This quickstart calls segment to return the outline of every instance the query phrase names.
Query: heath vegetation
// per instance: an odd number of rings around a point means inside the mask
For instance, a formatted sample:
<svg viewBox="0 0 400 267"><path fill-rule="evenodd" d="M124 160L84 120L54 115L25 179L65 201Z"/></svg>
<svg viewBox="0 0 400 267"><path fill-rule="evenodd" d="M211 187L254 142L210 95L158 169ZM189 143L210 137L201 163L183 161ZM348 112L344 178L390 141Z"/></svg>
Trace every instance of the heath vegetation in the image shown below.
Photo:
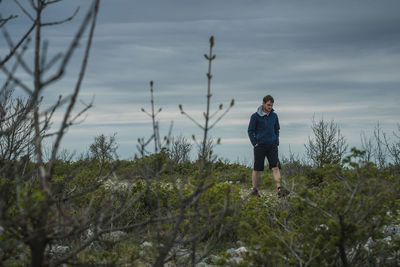
<svg viewBox="0 0 400 267"><path fill-rule="evenodd" d="M372 136L361 135L361 148L350 148L335 121L313 120L311 127L313 134L305 145L306 154L302 156L290 155L281 157L283 183L292 193L286 198L278 200L270 173L264 173L260 183L260 198L249 196L251 184L251 167L224 161L212 152L221 140L210 137L210 132L235 104L233 99L226 108L221 104L214 112L210 104L211 90L214 38L209 38L209 52L205 55L208 65L204 120L199 122L186 112L183 104L177 104L183 116L203 130L200 137L173 136L173 128L164 137L160 131L158 115L163 110L155 106L154 82L150 81L150 96L151 110L142 109L152 123L152 135L138 139L137 155L132 160L119 160L117 153L117 135L95 137L86 154L78 156L67 150L61 150L60 145L67 132L93 104L87 102L80 110L76 110L94 33L100 1L94 0L66 50L50 57L48 53L49 44L43 35L45 27L55 27L74 18L76 13L59 21L42 21L48 7L62 0L33 0L22 3L14 0L31 22L31 27L17 40L12 40L6 28L9 22L18 18L12 14L0 19L2 35L9 46L9 53L0 57L0 68L2 73L0 97L0 266L197 266L368 266L400 266L400 178L400 124L397 132L387 134L377 125ZM43 105L43 97L48 89L56 85L64 75L78 49L82 52L78 75L69 95L60 97L52 104ZM60 122L55 123L55 113L62 114Z"/></svg>

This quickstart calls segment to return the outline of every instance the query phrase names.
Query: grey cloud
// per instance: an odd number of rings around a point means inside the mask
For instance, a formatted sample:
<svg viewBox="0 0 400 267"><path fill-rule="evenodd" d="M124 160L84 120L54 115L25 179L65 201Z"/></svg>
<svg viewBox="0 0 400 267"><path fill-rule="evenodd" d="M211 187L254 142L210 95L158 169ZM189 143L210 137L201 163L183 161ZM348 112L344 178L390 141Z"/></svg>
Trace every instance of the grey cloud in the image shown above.
<svg viewBox="0 0 400 267"><path fill-rule="evenodd" d="M398 44L400 40L400 2L391 0L377 1L322 1L317 0L297 1L210 1L189 1L185 0L145 1L115 0L103 1L81 98L87 101L95 94L95 106L88 114L87 122L70 131L65 143L78 148L77 144L90 142L95 134L118 132L117 138L122 144L119 151L123 157L131 157L138 138L151 133L151 124L146 124L146 116L139 111L141 107L149 108L149 80L155 80L156 105L164 108L160 118L164 135L168 130L170 120L174 119L174 133L182 133L187 136L201 131L179 112L177 105L181 104L197 118L201 120L205 102L207 64L202 55L208 52L208 39L211 34L215 35L216 43L214 52L218 56L213 64L213 108L222 103L227 106L231 98L235 98L236 104L221 123L212 131L212 135L232 140L243 140L241 144L223 143L217 148L217 152L234 160L238 158L252 159L251 147L246 144L248 119L260 103L262 96L269 93L275 96L275 105L281 120L281 152L286 153L290 143L292 150L301 153L310 133L311 119L313 115L337 121L353 143L358 139L360 130L372 128L378 120L384 121L388 131L393 128L398 120L400 93L399 87L400 51ZM90 1L65 1L61 8L55 8L48 18L63 17L78 4L82 7L75 21L47 31L54 52L68 45L73 34ZM59 86L52 88L46 96L53 100L59 93L66 94L73 84L76 71L70 70ZM22 18L10 26L10 31L16 34L26 27ZM1 3L2 13L11 11L11 6ZM78 66L79 51L70 68Z"/></svg>

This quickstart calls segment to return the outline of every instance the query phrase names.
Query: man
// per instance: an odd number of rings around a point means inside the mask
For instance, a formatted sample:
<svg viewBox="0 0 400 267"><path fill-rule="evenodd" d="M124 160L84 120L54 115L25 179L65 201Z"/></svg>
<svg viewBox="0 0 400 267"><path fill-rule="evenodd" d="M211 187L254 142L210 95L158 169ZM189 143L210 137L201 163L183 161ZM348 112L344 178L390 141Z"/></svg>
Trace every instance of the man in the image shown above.
<svg viewBox="0 0 400 267"><path fill-rule="evenodd" d="M280 127L278 117L273 108L274 98L270 95L268 95L263 98L262 104L254 114L252 114L248 128L248 134L251 142L254 148L254 166L252 174L252 195L259 197L258 189L257 188L260 172L264 170L264 165L265 157L267 157L270 169L272 170L274 179L278 190L278 198L283 197L290 193L289 191L282 187L280 183L280 164L278 156L279 134Z"/></svg>

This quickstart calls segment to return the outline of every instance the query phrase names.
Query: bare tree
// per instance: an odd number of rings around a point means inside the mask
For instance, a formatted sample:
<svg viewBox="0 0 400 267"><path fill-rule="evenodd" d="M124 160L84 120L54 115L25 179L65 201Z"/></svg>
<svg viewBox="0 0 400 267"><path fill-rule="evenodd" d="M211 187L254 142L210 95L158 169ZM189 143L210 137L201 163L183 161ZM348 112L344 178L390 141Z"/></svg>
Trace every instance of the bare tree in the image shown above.
<svg viewBox="0 0 400 267"><path fill-rule="evenodd" d="M33 148L27 152L34 162L34 166L26 159L24 165L17 169L9 176L4 178L9 179L7 194L2 196L0 205L2 209L0 223L7 235L11 235L15 246L10 245L10 251L15 250L21 243L27 245L30 250L30 266L58 265L66 262L90 243L84 242L68 253L57 259L45 260L46 247L55 240L59 240L79 235L93 223L97 223L103 219L90 217L70 218L66 211L66 206L72 206L68 201L76 197L73 190L68 192L55 186L53 177L60 145L67 129L75 123L82 113L91 107L90 103L75 115L72 114L84 77L95 27L99 4L99 0L94 0L78 31L64 54L60 54L47 61L48 42L43 41L43 27L58 25L70 20L75 16L76 12L70 17L64 20L49 22L43 21L43 15L48 7L60 1L46 0L29 1L26 6L15 0L18 6L31 21L32 25L15 45L2 22L2 29L3 35L10 48L9 54L1 60L0 67L6 78L1 92L3 101L8 105L2 106L2 124L1 138L2 150L8 153L7 157L15 162L32 140ZM41 97L46 89L61 79L64 75L74 53L82 41L86 30L89 30L85 44L79 76L70 96L64 97L60 96L57 102L45 109L41 108ZM59 129L49 133L54 112L63 105L67 105ZM28 95L26 102L19 99L10 100L10 88L21 89ZM33 53L33 64L29 64L24 58L24 53L28 50L30 37L34 32ZM53 141L49 161L44 160L44 141L50 137ZM24 80L18 77L18 66L31 78L33 88ZM16 211L10 217L12 209ZM14 62L10 69L9 62Z"/></svg>
<svg viewBox="0 0 400 267"><path fill-rule="evenodd" d="M177 138L173 138L171 143L170 156L171 159L174 164L178 164L190 161L190 153L192 145L189 142L186 138L182 136L178 136Z"/></svg>
<svg viewBox="0 0 400 267"><path fill-rule="evenodd" d="M378 123L374 130L375 144L375 160L378 167L383 168L386 166L387 157L387 153L384 141L384 134L379 123Z"/></svg>
<svg viewBox="0 0 400 267"><path fill-rule="evenodd" d="M19 159L21 156L30 154L29 149L32 149L33 133L33 124L31 120L27 118L25 113L28 107L29 102L21 98L13 98L12 94L14 90L6 89L0 92L1 123L0 124L0 161L10 161Z"/></svg>
<svg viewBox="0 0 400 267"><path fill-rule="evenodd" d="M396 139L392 142L390 142L389 138L385 135L384 134L384 139L385 145L389 154L392 159L392 160L398 171L400 171L400 124L397 124L397 132L393 132L394 139Z"/></svg>
<svg viewBox="0 0 400 267"><path fill-rule="evenodd" d="M385 168L387 164L388 152L386 139L386 135L382 130L380 123L378 122L375 128L373 133L373 137L367 137L365 133L361 133L361 147L364 152L365 150L364 160L375 163L379 168Z"/></svg>
<svg viewBox="0 0 400 267"><path fill-rule="evenodd" d="M368 162L372 162L374 157L374 146L373 139L365 134L365 132L362 132L360 136L361 140L361 149L365 152L364 156L364 160Z"/></svg>
<svg viewBox="0 0 400 267"><path fill-rule="evenodd" d="M102 165L106 162L110 162L114 159L116 154L117 146L115 138L116 133L112 135L107 138L104 134L99 135L94 138L94 143L91 144L89 148L92 158L99 160L101 165Z"/></svg>
<svg viewBox="0 0 400 267"><path fill-rule="evenodd" d="M40 27L58 24L68 21L72 20L77 12L78 8L72 16L62 21L52 22L48 23L44 23L40 20L35 19L35 15L33 15L17 0L13 0L20 8L23 13L30 19L31 23L27 30L24 33L18 40L16 44L13 43L9 34L4 25L9 21L17 18L18 16L12 14L3 19L0 13L0 27L2 30L2 34L9 44L10 51L4 58L0 58L0 68L11 59L15 54L20 47L28 40L30 35L34 32L34 30ZM42 1L44 6L50 5L61 1L57 0L48 0L46 1ZM41 6L36 4L34 0L30 0L30 4L32 8L37 10Z"/></svg>
<svg viewBox="0 0 400 267"><path fill-rule="evenodd" d="M88 102L80 111L75 111L91 48L100 1L94 0L66 51L47 60L48 44L44 39L43 28L49 26L55 26L71 20L76 13L64 20L49 22L43 21L44 14L50 6L62 0L31 0L23 5L17 0L13 0L31 21L33 27L15 43L5 29L6 22L2 21L3 35L10 48L9 54L1 60L0 69L6 78L1 93L8 97L7 89L11 88L25 92L27 97L23 105L11 105L21 110L12 115L3 106L1 111L2 129L0 135L5 140L10 139L10 133L20 127L29 133L33 146L7 146L4 151L11 152L12 163L6 162L8 167L16 162L21 165L13 169L10 175L2 173L0 177L0 227L1 235L7 237L4 247L1 239L0 259L2 264L29 249L28 258L31 266L58 266L65 263L81 264L77 255L108 233L119 231L139 231L148 225L157 238L157 253L152 262L155 266L161 266L173 257L172 249L182 246L189 246L191 251L190 262L194 265L206 255L213 243L227 228L227 223L222 223L227 214L235 208L231 206L228 191L223 207L213 210L201 203L204 193L214 185L214 180L210 176L211 160L207 147L208 133L233 105L233 100L227 110L212 123L210 119L216 114L210 115L211 81L211 63L215 56L211 54L215 39L210 38L210 54L205 56L209 62L207 101L207 108L204 125L197 123L203 129L203 137L200 169L194 180L187 179L187 184L179 183L175 177L170 177L170 184L176 194L177 202L173 207L165 207L161 205L162 184L160 176L171 164L169 160L164 164L143 164L142 175L138 178L145 182L144 190L124 195L117 190L107 190L110 177L115 177L115 167L104 169L100 168L96 174L79 176L77 168L60 177L55 175L59 160L61 143L67 131L93 104ZM42 107L42 96L64 76L78 47L83 47L83 54L78 76L69 96L60 96L58 100L49 107ZM151 91L153 134L149 141L139 140L140 150L145 159L148 154L145 146L154 141L154 156L161 154L170 143L170 134L161 141L159 135L151 82ZM156 206L147 217L132 217L128 221L120 220L151 190L155 191ZM24 55L30 48L30 40L32 40L33 63L29 63ZM50 252L61 243L69 248L55 255ZM209 243L202 248L202 254L198 254L198 243L207 236ZM56 128L53 124L55 111L61 113L61 122ZM45 157L47 144L51 144L48 158ZM24 72L30 80L20 78L20 71ZM83 160L82 169L90 162ZM30 156L25 158L24 153Z"/></svg>
<svg viewBox="0 0 400 267"><path fill-rule="evenodd" d="M347 150L347 146L346 141L343 135L341 134L339 126L333 121L327 122L322 119L320 121L316 122L314 118L313 118L311 127L314 135L313 138L309 138L309 142L305 146L307 153L308 158L309 158L314 166L319 168L326 164L336 164L340 162L343 158L344 154Z"/></svg>
<svg viewBox="0 0 400 267"><path fill-rule="evenodd" d="M191 255L183 265L194 265L203 259L208 253L218 238L229 228L222 223L227 214L235 209L235 205L231 205L228 191L226 196L225 205L218 210L211 211L208 206L201 203L202 198L215 183L210 177L212 161L212 147L209 132L234 104L233 99L230 106L213 122L209 121L222 109L222 104L212 116L210 112L211 84L211 63L216 57L211 53L214 45L214 38L210 37L210 54L205 56L209 64L207 76L208 80L206 112L203 113L205 120L204 124L199 123L186 113L179 104L180 111L201 128L203 132L202 141L196 143L200 146L199 169L192 172L198 173L192 182L184 177L178 178L170 175L168 183L173 189L178 198L177 204L167 210L163 210L160 203L161 199L159 194L163 183L160 179L160 174L169 170L175 163L184 160L190 148L186 141L172 142L172 153L181 153L185 155L175 155L170 160L167 156L165 163L158 168L156 173L148 171L153 165L143 164L141 176L149 184L153 183L156 192L155 196L157 204L154 212L155 216L153 220L157 221L156 228L157 252L152 262L153 266L162 266L173 259L175 255L174 251L181 247L187 248ZM153 81L150 85L152 112L147 112L141 109L152 118L153 126L153 135L148 139L139 139L139 150L143 158L149 152L145 149L153 140L155 148L153 156L159 155L164 149L171 152L171 127L169 134L161 141L158 130L158 122L155 117L161 109L155 113L153 93ZM209 241L200 248L199 243L207 236ZM191 188L188 193L187 187Z"/></svg>

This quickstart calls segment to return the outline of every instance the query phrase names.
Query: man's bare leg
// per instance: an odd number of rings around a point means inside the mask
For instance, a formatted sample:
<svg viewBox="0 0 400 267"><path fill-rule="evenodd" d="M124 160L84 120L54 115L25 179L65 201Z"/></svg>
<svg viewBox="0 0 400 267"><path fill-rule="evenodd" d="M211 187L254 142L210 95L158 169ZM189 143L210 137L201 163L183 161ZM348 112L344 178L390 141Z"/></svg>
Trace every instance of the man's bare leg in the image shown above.
<svg viewBox="0 0 400 267"><path fill-rule="evenodd" d="M280 179L281 177L279 167L274 167L272 169L274 180L276 184L277 188L281 186L280 183ZM258 184L259 177L260 175L260 171L257 171L253 170L252 175L252 184L253 188L257 188Z"/></svg>
<svg viewBox="0 0 400 267"><path fill-rule="evenodd" d="M257 188L258 184L259 177L260 175L260 171L257 171L253 170L252 175L252 186L253 188Z"/></svg>
<svg viewBox="0 0 400 267"><path fill-rule="evenodd" d="M274 178L276 185L278 189L278 197L281 198L286 196L291 193L284 187L281 187L280 181L281 177L279 167L274 167L276 168L272 168Z"/></svg>
<svg viewBox="0 0 400 267"><path fill-rule="evenodd" d="M275 167L273 168L272 169L273 175L277 188L279 188L281 186L280 181L281 177L279 167Z"/></svg>

